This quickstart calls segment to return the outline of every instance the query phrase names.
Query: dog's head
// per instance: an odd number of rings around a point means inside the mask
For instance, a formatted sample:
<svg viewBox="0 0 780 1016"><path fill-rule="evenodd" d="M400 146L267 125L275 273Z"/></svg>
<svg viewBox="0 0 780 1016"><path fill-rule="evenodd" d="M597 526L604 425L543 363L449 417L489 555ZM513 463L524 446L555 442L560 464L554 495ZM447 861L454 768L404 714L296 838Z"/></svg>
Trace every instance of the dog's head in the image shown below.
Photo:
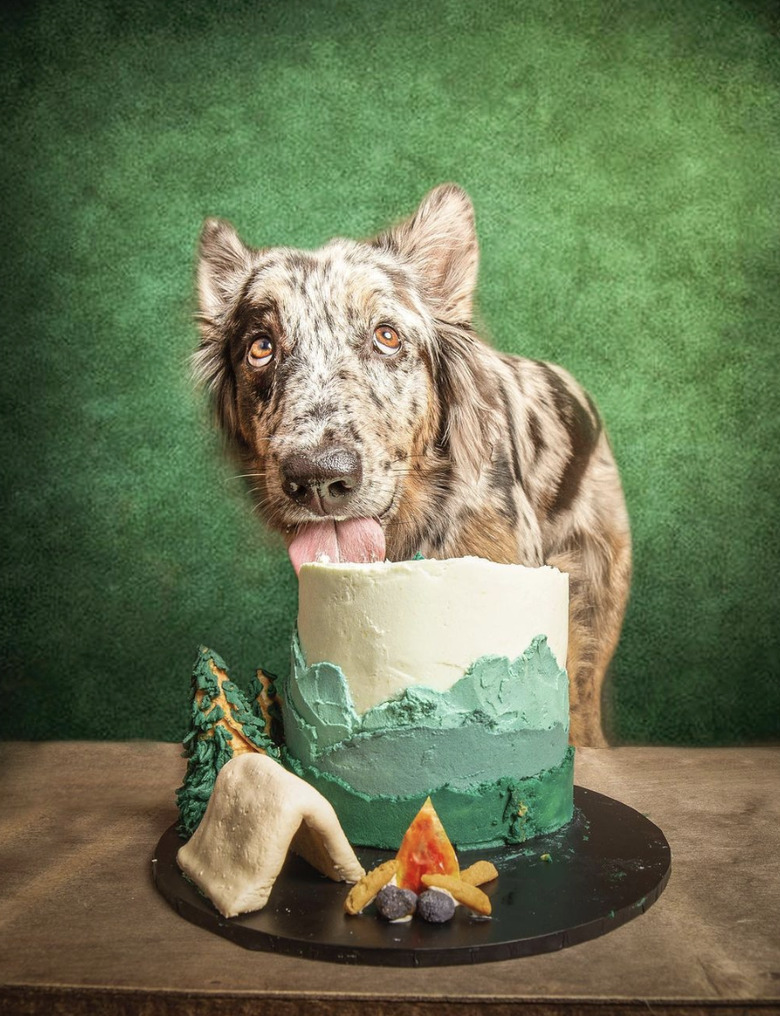
<svg viewBox="0 0 780 1016"><path fill-rule="evenodd" d="M202 232L199 267L201 345L195 356L196 373L212 390L222 425L244 456L262 513L271 526L285 534L295 566L319 553L360 561L385 556L405 556L413 547L415 528L435 491L424 489L444 469L466 475L485 454L488 392L481 392L475 363L478 341L469 328L478 261L472 204L462 189L447 184L432 191L410 219L366 242L337 239L314 251L248 248L228 223L209 219Z"/></svg>

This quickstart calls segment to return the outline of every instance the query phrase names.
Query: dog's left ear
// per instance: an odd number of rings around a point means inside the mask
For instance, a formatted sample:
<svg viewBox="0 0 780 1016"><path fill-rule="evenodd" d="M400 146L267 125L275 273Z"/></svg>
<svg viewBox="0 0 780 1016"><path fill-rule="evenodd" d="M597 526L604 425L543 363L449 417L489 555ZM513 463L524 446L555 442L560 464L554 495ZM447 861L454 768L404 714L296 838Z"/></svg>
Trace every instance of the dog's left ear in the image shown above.
<svg viewBox="0 0 780 1016"><path fill-rule="evenodd" d="M471 320L473 296L477 280L479 255L473 206L466 192L455 184L445 184L437 187L427 195L413 216L377 238L377 245L389 248L408 260L417 271L427 300L439 319L454 324L469 324Z"/></svg>

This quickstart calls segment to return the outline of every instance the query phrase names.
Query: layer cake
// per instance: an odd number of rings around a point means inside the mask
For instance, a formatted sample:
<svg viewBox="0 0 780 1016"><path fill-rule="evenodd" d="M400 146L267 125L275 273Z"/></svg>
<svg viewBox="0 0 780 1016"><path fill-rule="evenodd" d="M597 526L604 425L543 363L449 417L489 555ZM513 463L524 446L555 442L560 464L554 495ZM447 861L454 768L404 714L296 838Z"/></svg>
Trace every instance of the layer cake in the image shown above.
<svg viewBox="0 0 780 1016"><path fill-rule="evenodd" d="M568 623L568 576L552 568L503 565L476 558L359 564L303 563L299 573L299 610L290 674L278 682L285 738L281 761L330 800L351 843L397 850L406 828L429 796L458 849L516 843L563 826L572 816L573 750L568 744L568 681L565 669Z"/></svg>

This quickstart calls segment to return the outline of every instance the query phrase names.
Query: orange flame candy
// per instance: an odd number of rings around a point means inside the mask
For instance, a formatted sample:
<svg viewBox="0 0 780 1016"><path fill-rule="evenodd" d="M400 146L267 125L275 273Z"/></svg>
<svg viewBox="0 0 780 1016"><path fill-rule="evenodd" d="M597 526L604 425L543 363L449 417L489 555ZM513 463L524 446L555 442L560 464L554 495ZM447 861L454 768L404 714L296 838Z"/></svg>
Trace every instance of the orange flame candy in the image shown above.
<svg viewBox="0 0 780 1016"><path fill-rule="evenodd" d="M396 880L399 887L419 893L426 888L421 881L423 875L436 874L459 876L459 865L455 851L435 810L429 797L405 833L397 854L398 867L396 873Z"/></svg>

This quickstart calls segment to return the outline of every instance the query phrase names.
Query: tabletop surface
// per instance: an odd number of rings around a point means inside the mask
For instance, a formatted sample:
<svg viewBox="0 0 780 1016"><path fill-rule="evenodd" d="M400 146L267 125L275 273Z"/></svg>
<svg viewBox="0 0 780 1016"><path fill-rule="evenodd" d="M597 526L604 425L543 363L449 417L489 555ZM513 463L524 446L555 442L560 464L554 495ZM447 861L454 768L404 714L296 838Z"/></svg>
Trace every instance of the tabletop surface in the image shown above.
<svg viewBox="0 0 780 1016"><path fill-rule="evenodd" d="M481 965L432 969L349 966L248 951L180 919L154 888L150 862L159 836L176 818L174 795L185 768L179 745L148 742L112 743L48 742L0 744L0 1012L243 1013L306 1014L371 1012L391 1014L503 1012L617 1012L636 1004L651 1012L777 1010L780 993L780 747L702 749L647 747L577 750L576 783L607 794L645 814L662 829L672 849L672 873L663 895L646 913L602 937L559 952Z"/></svg>

